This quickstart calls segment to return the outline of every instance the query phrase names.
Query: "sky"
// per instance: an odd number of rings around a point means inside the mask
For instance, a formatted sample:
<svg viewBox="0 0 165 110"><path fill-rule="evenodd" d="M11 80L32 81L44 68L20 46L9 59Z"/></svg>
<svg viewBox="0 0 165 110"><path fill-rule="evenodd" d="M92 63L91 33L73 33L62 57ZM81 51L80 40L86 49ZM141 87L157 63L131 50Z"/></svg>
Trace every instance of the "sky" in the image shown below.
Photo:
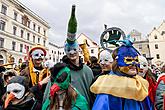
<svg viewBox="0 0 165 110"><path fill-rule="evenodd" d="M48 22L51 28L49 31L48 36L50 41L55 44L59 46L63 46L66 38L67 28L68 21L70 16L72 3L76 5L76 16L78 24L77 37L82 33L83 33L95 42L99 44L100 42L100 37L102 33L104 30L104 24L107 24L108 27L118 27L120 28L127 34L132 30L134 29L142 33L143 36L147 36L152 30L154 27L158 27L165 19L165 0L78 0L25 0L18 0L42 18Z"/></svg>

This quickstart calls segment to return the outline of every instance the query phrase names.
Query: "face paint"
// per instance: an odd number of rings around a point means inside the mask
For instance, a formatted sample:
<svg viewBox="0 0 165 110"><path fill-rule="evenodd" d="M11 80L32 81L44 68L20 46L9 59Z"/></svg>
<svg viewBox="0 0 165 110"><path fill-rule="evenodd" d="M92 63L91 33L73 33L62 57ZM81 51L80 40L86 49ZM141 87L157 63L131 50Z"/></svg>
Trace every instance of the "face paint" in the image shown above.
<svg viewBox="0 0 165 110"><path fill-rule="evenodd" d="M22 85L18 83L10 83L12 84L8 84L7 87L7 93L9 94L10 93L14 94L14 95L17 99L21 99L23 96L25 92L25 87Z"/></svg>
<svg viewBox="0 0 165 110"><path fill-rule="evenodd" d="M37 49L35 50L31 53L32 59L44 59L44 53L41 49Z"/></svg>
<svg viewBox="0 0 165 110"><path fill-rule="evenodd" d="M70 70L68 67L66 67L61 70L59 72L54 80L53 84L54 83L56 83L60 88L60 90L66 90L68 87L70 83L70 79L71 81L70 76L70 72L69 74Z"/></svg>

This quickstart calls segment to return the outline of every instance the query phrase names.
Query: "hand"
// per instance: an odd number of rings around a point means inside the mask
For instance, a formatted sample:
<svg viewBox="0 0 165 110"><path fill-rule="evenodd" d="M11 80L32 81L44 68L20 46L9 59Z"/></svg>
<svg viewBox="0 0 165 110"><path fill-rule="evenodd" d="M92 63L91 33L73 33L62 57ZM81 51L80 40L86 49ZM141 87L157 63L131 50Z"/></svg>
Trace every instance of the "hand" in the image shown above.
<svg viewBox="0 0 165 110"><path fill-rule="evenodd" d="M48 76L38 83L41 85L48 83L49 79L50 79L50 75Z"/></svg>

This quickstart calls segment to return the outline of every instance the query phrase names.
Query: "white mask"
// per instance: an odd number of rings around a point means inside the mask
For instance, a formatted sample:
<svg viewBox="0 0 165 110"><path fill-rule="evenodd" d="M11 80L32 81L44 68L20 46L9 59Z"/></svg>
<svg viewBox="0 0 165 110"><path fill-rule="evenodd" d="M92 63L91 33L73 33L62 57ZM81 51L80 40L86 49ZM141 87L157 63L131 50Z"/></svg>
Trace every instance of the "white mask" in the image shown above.
<svg viewBox="0 0 165 110"><path fill-rule="evenodd" d="M140 64L140 69L148 70L148 63L145 57L143 56L138 56Z"/></svg>
<svg viewBox="0 0 165 110"><path fill-rule="evenodd" d="M25 92L25 87L22 85L18 83L10 83L12 84L8 84L7 87L7 93L12 93L17 99L21 99L23 96Z"/></svg>
<svg viewBox="0 0 165 110"><path fill-rule="evenodd" d="M44 59L44 53L41 49L37 49L35 50L31 53L32 57L32 59L40 59L38 58Z"/></svg>
<svg viewBox="0 0 165 110"><path fill-rule="evenodd" d="M104 50L100 52L100 64L107 64L108 66L108 64L113 62L112 54L107 50Z"/></svg>
<svg viewBox="0 0 165 110"><path fill-rule="evenodd" d="M140 69L144 69L142 70L146 72L148 69L148 63L145 57L143 56L138 56L140 64ZM139 75L143 77L144 77L146 73L143 72L142 74L140 71Z"/></svg>

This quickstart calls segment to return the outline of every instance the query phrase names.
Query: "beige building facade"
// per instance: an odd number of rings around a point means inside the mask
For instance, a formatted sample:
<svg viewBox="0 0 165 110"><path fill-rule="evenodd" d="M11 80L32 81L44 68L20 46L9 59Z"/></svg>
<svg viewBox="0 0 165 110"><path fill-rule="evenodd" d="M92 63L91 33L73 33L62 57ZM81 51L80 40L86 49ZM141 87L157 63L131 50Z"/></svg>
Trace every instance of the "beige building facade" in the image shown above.
<svg viewBox="0 0 165 110"><path fill-rule="evenodd" d="M0 12L1 10L0 17L0 64L4 64L7 63L7 58L11 55L14 57L15 61L16 64L20 58L24 61L25 60L26 60L27 53L28 51L33 45L38 44L45 46L48 50L48 32L49 28L50 28L48 23L32 11L17 0L1 0L0 3Z"/></svg>
<svg viewBox="0 0 165 110"><path fill-rule="evenodd" d="M148 34L149 44L150 49L151 57L153 57L152 63L165 62L165 21L163 21L160 26L156 28L155 26L152 31L150 31L152 32Z"/></svg>
<svg viewBox="0 0 165 110"><path fill-rule="evenodd" d="M98 58L99 48L100 47L96 44L98 43L96 43L91 39L87 36L85 34L81 33L78 37L77 39L78 43L79 44L83 44L85 39L86 41L87 39L87 48L89 52L89 56L96 56L94 57ZM82 50L80 48L80 54L81 58L84 58Z"/></svg>
<svg viewBox="0 0 165 110"><path fill-rule="evenodd" d="M133 45L140 53L142 55L147 58L150 58L152 56L150 54L149 41L146 37L142 36L142 34L136 30L134 29L130 32L131 38L132 36L135 40L134 44Z"/></svg>

